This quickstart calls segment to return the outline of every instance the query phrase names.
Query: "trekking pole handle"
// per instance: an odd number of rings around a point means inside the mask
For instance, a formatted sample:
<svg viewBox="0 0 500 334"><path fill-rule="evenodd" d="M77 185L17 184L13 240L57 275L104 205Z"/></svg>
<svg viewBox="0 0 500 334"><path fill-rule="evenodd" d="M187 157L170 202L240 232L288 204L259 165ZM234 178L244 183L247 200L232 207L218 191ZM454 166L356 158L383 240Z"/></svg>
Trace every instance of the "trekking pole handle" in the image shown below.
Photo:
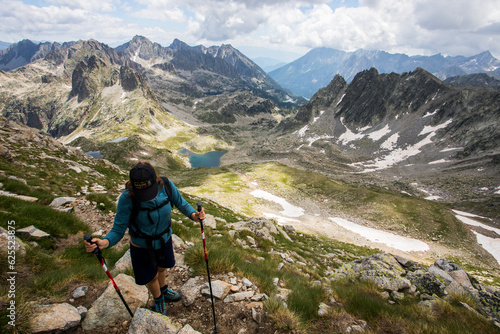
<svg viewBox="0 0 500 334"><path fill-rule="evenodd" d="M83 237L85 241L91 244L96 244L97 247L91 252L99 257L102 257L101 251L97 245L97 244L98 243L90 241L92 240L92 236L91 234L87 234Z"/></svg>
<svg viewBox="0 0 500 334"><path fill-rule="evenodd" d="M199 213L202 209L202 202L198 202L197 205L197 210Z"/></svg>

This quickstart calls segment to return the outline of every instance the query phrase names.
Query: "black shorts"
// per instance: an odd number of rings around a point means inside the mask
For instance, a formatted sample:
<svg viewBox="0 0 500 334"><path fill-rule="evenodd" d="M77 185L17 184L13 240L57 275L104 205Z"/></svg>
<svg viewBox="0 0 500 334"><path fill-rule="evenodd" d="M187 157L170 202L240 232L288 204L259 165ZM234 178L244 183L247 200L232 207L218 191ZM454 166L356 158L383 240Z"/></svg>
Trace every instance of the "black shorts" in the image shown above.
<svg viewBox="0 0 500 334"><path fill-rule="evenodd" d="M175 264L175 260L171 237L166 243L162 254L162 249L154 250L154 255L157 263L155 264L148 249L138 247L131 245L130 248L131 261L134 272L136 285L144 285L150 282L156 275L158 271L158 267L165 268L172 268Z"/></svg>

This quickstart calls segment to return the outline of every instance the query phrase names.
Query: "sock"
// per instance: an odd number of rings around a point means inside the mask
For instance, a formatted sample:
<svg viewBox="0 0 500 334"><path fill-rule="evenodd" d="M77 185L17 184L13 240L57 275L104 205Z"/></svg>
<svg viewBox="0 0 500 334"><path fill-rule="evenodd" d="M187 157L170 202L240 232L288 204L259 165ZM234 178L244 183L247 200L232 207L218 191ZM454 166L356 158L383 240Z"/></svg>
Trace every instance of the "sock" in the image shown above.
<svg viewBox="0 0 500 334"><path fill-rule="evenodd" d="M166 284L166 285L160 288L162 295L164 295L168 289L168 284Z"/></svg>

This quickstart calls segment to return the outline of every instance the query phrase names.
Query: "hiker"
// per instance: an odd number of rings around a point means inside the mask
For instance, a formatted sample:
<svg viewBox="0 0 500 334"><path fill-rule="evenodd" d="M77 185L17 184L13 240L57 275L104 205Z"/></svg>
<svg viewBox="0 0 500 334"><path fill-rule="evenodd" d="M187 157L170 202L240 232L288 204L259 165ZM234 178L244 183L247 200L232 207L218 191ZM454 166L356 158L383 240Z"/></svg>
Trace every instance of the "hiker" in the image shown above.
<svg viewBox="0 0 500 334"><path fill-rule="evenodd" d="M172 233L170 213L174 204L184 215L197 222L206 218L203 208L198 212L185 200L172 182L167 177L158 177L155 170L149 162L140 162L130 170L129 180L126 184L126 188L119 197L113 228L103 239L93 238L91 243L84 241L87 252L92 252L97 246L102 249L114 246L122 239L127 228L131 237L130 246L130 252L136 284L146 286L154 298L156 312L166 315L165 302L173 302L181 299L180 294L168 288L166 281L166 268L171 268L175 265L175 261L171 237Z"/></svg>

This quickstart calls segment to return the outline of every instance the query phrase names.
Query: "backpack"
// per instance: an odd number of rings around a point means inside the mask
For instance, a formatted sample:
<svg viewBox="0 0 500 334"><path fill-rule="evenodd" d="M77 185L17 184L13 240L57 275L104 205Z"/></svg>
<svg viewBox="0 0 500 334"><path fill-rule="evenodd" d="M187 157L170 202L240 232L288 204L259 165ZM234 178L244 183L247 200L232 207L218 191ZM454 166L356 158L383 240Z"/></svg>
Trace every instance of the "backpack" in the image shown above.
<svg viewBox="0 0 500 334"><path fill-rule="evenodd" d="M132 201L133 205L131 214L129 218L129 222L128 227L130 236L140 238L146 240L147 247L154 262L156 262L155 259L153 245L153 240L161 240L161 249L164 250L165 242L162 235L166 234L170 230L171 224L171 218L165 230L157 234L151 235L146 234L141 231L137 223L137 218L139 211L147 211L148 217L151 224L155 224L154 223L150 215L151 212L158 210L163 207L169 203L173 206L172 199L172 190L169 181L167 177L161 177L163 183L163 187L168 197L168 200L161 204L153 208L144 208L140 207L139 202L132 196ZM161 252L163 255L163 251Z"/></svg>

